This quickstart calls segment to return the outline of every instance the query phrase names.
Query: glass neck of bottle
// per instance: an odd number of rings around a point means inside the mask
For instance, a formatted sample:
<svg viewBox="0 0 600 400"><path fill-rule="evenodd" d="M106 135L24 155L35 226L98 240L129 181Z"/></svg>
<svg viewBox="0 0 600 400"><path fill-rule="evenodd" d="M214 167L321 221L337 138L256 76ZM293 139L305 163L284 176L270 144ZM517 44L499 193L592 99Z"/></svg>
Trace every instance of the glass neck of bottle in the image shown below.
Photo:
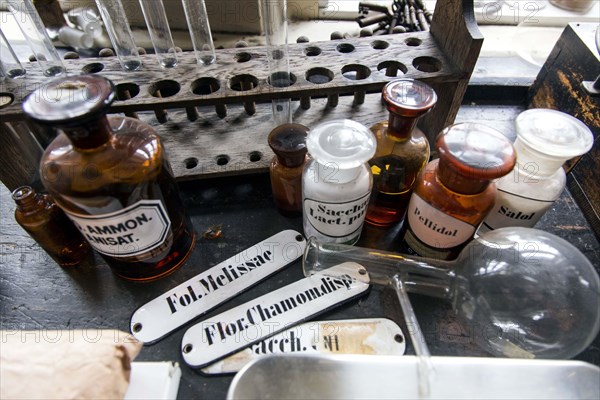
<svg viewBox="0 0 600 400"><path fill-rule="evenodd" d="M517 167L523 169L527 170L530 175L533 171L533 175L544 176L550 176L556 173L563 165L568 160L563 158L549 156L539 152L526 145L518 137L513 145L517 153Z"/></svg>
<svg viewBox="0 0 600 400"><path fill-rule="evenodd" d="M308 276L316 272L325 272L329 268L348 261L355 262L363 266L366 270L371 284L386 285L390 284L396 275L403 281L407 290L411 292L448 300L453 299L455 282L454 263L449 261L438 260L407 256L395 253L340 244L320 242L314 238L309 239L303 261L304 274Z"/></svg>
<svg viewBox="0 0 600 400"><path fill-rule="evenodd" d="M15 190L12 195L18 209L22 212L26 213L34 211L39 208L41 204L43 204L44 200L43 196L38 194L30 187L22 187Z"/></svg>
<svg viewBox="0 0 600 400"><path fill-rule="evenodd" d="M390 111L389 113L387 133L388 137L397 140L406 140L410 138L412 133L418 122L418 118L414 117L405 117L394 113Z"/></svg>
<svg viewBox="0 0 600 400"><path fill-rule="evenodd" d="M470 177L460 173L448 162L444 162L444 160L439 160L437 171L437 175L441 183L449 189L457 193L468 195L474 195L483 192L489 185L492 181L479 179L473 176Z"/></svg>
<svg viewBox="0 0 600 400"><path fill-rule="evenodd" d="M109 141L112 133L108 119L106 115L102 115L97 118L92 119L74 126L65 126L61 127L62 131L68 136L74 147L81 149L93 149L101 146Z"/></svg>

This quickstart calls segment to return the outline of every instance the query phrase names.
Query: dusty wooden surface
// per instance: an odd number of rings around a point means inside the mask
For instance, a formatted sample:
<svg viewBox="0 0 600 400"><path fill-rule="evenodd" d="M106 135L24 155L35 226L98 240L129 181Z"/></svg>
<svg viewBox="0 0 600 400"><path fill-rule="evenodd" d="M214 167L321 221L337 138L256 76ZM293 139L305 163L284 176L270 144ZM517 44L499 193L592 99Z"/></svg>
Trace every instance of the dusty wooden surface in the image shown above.
<svg viewBox="0 0 600 400"><path fill-rule="evenodd" d="M180 183L186 207L198 233L215 224L222 224L223 238L216 240L200 240L189 261L178 271L161 281L147 285L130 283L114 276L100 259L74 270L61 270L16 224L12 216L14 206L5 187L0 188L0 324L2 329L38 329L43 339L44 329L115 328L128 331L130 315L137 308L158 295L246 248L284 229L302 230L301 218L287 218L279 214L273 205L268 174L259 173L246 176L225 177ZM459 324L448 304L424 296L410 295L432 355L481 356L487 355L473 343L471 333ZM173 360L181 362L183 374L178 398L196 398L215 399L224 398L232 376L206 377L185 366L179 352L181 339L187 325L157 343L142 350L138 360ZM582 251L596 267L600 268L600 246L570 195L566 192L537 226L566 239ZM407 332L395 294L389 289L374 286L366 296L337 308L317 318L324 320L355 318L387 317L397 322ZM208 318L301 278L301 265L299 260L253 288L227 302L202 318ZM510 135L514 135L513 122L521 107L497 107L463 106L458 116L459 121L473 120L484 121ZM366 227L359 245L395 250L397 241L398 227L386 232ZM600 337L578 358L600 366ZM415 354L410 342L407 347L407 354Z"/></svg>

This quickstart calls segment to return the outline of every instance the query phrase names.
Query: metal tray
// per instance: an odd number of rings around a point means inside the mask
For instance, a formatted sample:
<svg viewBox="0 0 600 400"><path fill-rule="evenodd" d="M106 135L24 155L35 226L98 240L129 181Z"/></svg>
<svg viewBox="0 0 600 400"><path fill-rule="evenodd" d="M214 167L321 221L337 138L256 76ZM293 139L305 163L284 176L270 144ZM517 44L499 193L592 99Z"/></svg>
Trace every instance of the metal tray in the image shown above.
<svg viewBox="0 0 600 400"><path fill-rule="evenodd" d="M354 399L362 398L395 399L420 399L418 387L418 358L413 356L394 357L388 356L371 356L275 355L255 360L242 369L234 378L228 392L227 399ZM431 357L435 372L431 380L429 398L439 399L600 399L600 367L579 361L452 357Z"/></svg>

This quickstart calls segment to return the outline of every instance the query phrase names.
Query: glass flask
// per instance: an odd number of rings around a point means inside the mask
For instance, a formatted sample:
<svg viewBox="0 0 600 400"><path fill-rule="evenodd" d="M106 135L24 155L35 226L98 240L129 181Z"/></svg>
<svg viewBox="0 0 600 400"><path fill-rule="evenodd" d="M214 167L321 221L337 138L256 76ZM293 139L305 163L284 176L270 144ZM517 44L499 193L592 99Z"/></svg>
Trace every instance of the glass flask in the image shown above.
<svg viewBox="0 0 600 400"><path fill-rule="evenodd" d="M578 249L563 239L544 231L520 227L509 227L487 232L469 243L454 261L414 257L372 249L321 242L313 238L309 240L303 260L304 272L306 276L350 260L363 265L371 283L381 285L394 284L395 277L399 277L407 291L443 299L451 303L454 310L473 333L475 342L492 354L505 357L567 359L575 356L589 346L597 335L600 328L600 280L592 264Z"/></svg>
<svg viewBox="0 0 600 400"><path fill-rule="evenodd" d="M106 113L115 96L115 86L107 79L94 75L81 75L51 81L30 95L23 104L25 115L40 125L56 128L61 132L46 149L40 163L41 180L49 193L80 230L95 250L99 252L117 275L130 280L147 281L166 276L184 263L193 249L195 236L191 222L186 214L161 141L150 126L136 119L117 116L106 117Z"/></svg>

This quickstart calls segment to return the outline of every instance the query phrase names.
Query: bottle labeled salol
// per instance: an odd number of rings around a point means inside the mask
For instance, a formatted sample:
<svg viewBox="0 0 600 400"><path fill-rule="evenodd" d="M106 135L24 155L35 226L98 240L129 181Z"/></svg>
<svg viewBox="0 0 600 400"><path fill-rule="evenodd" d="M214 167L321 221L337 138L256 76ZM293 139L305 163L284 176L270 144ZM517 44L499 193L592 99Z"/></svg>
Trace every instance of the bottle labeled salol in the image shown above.
<svg viewBox="0 0 600 400"><path fill-rule="evenodd" d="M303 175L303 226L306 237L314 236L323 241L339 243L354 244L359 240L369 202L372 185L372 174L367 162L375 154L376 140L373 134L368 128L357 122L349 120L334 120L319 124L308 132L307 147L310 158L305 167Z"/></svg>
<svg viewBox="0 0 600 400"><path fill-rule="evenodd" d="M107 117L106 112L115 98L115 87L109 80L95 75L79 75L51 81L32 93L22 105L27 117L38 124L59 130L59 134L46 149L40 163L41 180L46 189L96 251L100 253L115 273L127 279L139 281L154 280L169 274L183 264L190 254L195 242L193 227L184 207L161 141L150 126L136 119L117 116Z"/></svg>
<svg viewBox="0 0 600 400"><path fill-rule="evenodd" d="M484 125L473 123L459 123L448 127L441 132L435 143L439 158L428 163L419 176L407 210L408 227L404 237L403 251L425 257L447 260L455 258L466 244L472 239L477 229L493 206L497 189L492 181L510 172L515 164L516 156L511 142L501 133Z"/></svg>
<svg viewBox="0 0 600 400"><path fill-rule="evenodd" d="M562 166L565 161L588 152L593 144L593 135L589 128L579 120L567 114L555 110L545 109L531 109L521 113L516 120L517 139L514 144L517 154L517 163L512 172L496 181L497 191L495 205L484 221L478 232L482 233L498 228L512 226L533 227L559 197L563 191L566 183L566 174Z"/></svg>

